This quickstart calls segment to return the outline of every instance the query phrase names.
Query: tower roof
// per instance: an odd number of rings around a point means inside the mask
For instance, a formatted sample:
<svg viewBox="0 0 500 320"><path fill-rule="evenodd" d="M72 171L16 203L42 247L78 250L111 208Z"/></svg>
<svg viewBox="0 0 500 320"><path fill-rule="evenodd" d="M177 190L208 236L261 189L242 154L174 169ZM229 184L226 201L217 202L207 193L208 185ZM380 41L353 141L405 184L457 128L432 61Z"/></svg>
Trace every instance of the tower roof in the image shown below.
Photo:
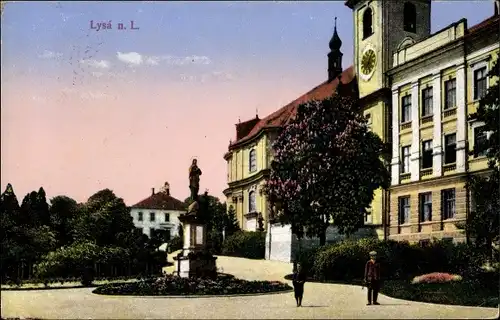
<svg viewBox="0 0 500 320"><path fill-rule="evenodd" d="M339 50L342 44L342 42L337 32L337 17L335 17L335 21L334 32L332 37L329 43L329 46L332 51L337 50Z"/></svg>

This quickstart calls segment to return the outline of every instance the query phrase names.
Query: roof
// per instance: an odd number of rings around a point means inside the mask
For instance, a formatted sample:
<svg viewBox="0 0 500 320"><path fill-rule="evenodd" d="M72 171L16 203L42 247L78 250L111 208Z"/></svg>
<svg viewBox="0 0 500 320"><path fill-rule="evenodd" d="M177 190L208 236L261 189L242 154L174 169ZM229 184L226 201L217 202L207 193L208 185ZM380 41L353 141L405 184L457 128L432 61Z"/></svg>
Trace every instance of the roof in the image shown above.
<svg viewBox="0 0 500 320"><path fill-rule="evenodd" d="M355 71L353 66L351 66L343 71L340 76L330 82L326 81L317 86L283 107L257 122L255 124L251 130L249 130L248 134L231 143L229 147L230 149L253 138L263 130L267 128L279 128L288 123L295 115L299 105L314 100L322 100L334 95L340 82L343 84L350 84L355 78Z"/></svg>
<svg viewBox="0 0 500 320"><path fill-rule="evenodd" d="M169 195L165 192L158 192L145 199L134 205L130 208L143 209L169 210L180 211L186 211L187 207L185 203Z"/></svg>
<svg viewBox="0 0 500 320"><path fill-rule="evenodd" d="M467 29L467 33L474 33L484 28L494 25L498 27L498 23L500 19L500 15L494 15L490 17L475 25L474 25Z"/></svg>

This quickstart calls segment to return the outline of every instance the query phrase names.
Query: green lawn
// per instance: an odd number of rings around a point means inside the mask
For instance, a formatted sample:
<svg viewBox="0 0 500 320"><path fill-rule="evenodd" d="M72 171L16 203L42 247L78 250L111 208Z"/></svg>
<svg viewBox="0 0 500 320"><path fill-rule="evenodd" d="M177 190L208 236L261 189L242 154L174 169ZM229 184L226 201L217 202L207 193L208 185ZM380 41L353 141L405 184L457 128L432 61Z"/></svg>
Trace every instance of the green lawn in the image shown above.
<svg viewBox="0 0 500 320"><path fill-rule="evenodd" d="M442 304L471 306L492 307L498 307L500 301L498 284L490 288L486 288L478 283L474 282L465 281L440 284L412 284L406 280L387 280L384 284L380 292L391 297L408 300Z"/></svg>
<svg viewBox="0 0 500 320"><path fill-rule="evenodd" d="M2 284L1 287L2 290L16 290L41 289L45 289L49 288L53 289L60 288L64 288L85 287L78 281L70 281L62 283L59 282L50 282L47 287L42 283L23 283L21 286L13 285ZM111 283L135 282L139 280L132 278L124 280L123 279L109 280L97 280L93 281L92 286L94 287Z"/></svg>

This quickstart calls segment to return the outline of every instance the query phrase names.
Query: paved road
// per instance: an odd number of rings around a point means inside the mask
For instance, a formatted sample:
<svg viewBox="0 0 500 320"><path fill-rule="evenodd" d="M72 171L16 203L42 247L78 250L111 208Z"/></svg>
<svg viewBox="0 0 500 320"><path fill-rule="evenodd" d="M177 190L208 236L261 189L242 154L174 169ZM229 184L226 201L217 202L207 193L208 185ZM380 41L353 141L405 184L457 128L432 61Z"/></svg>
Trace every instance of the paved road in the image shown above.
<svg viewBox="0 0 500 320"><path fill-rule="evenodd" d="M497 317L498 311L492 308L462 307L438 305L406 301L390 298L382 295L379 299L381 306L365 306L365 292L360 287L334 284L306 283L303 308L296 308L293 293L287 293L246 297L212 298L119 297L94 295L88 288L38 291L3 291L1 297L2 317L29 317L47 319L112 319L166 319L185 318L196 319L209 318L274 319L337 318L366 319L370 318L385 319L458 319L462 318L493 319ZM221 271L233 274L243 279L282 280L285 274L290 273L291 265L286 263L225 257L219 257L217 261Z"/></svg>

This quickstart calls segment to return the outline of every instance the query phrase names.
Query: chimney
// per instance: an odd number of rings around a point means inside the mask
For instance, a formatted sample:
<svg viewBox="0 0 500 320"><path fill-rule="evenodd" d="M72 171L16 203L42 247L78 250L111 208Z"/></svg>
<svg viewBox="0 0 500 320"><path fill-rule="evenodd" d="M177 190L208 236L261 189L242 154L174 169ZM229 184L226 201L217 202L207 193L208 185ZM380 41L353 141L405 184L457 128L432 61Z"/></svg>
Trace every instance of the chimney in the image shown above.
<svg viewBox="0 0 500 320"><path fill-rule="evenodd" d="M155 195L155 188L151 188L152 192L152 195Z"/></svg>
<svg viewBox="0 0 500 320"><path fill-rule="evenodd" d="M162 190L165 193L169 196L170 196L170 187L168 182L165 182L164 186Z"/></svg>

